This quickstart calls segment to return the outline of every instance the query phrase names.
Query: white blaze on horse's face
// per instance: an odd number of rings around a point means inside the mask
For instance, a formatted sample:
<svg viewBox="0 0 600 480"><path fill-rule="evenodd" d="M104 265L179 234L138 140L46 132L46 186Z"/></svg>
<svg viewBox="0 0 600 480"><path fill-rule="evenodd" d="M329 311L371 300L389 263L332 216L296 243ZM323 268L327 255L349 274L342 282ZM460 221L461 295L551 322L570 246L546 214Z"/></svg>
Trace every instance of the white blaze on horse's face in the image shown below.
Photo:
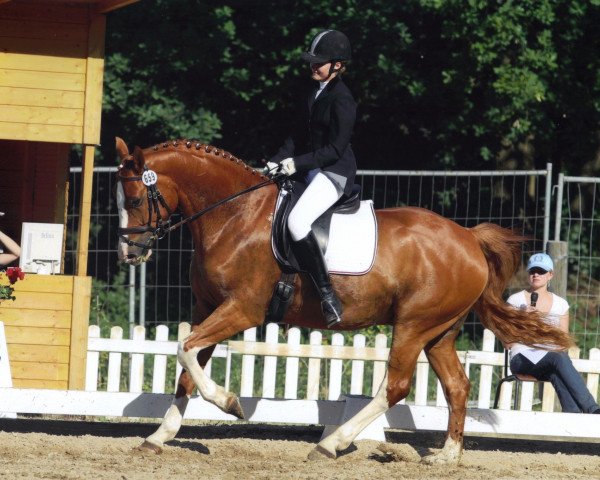
<svg viewBox="0 0 600 480"><path fill-rule="evenodd" d="M138 265L148 259L152 252L150 248L145 256L141 247L130 246L119 236L119 243L117 248L119 261L132 265ZM121 182L117 182L116 196L119 219L119 228L127 228L129 225L129 216L126 208L125 207L125 193ZM130 235L123 235L128 239Z"/></svg>

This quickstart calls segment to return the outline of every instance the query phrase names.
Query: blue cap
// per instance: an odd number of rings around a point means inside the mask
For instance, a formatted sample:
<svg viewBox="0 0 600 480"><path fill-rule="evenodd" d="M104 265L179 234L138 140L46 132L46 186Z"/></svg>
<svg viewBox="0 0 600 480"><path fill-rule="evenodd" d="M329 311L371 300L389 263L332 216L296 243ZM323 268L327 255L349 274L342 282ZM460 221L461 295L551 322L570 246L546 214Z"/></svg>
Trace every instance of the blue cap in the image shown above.
<svg viewBox="0 0 600 480"><path fill-rule="evenodd" d="M553 271L553 262L550 256L544 253L536 253L530 257L527 267L528 271L536 267L542 268L546 271Z"/></svg>

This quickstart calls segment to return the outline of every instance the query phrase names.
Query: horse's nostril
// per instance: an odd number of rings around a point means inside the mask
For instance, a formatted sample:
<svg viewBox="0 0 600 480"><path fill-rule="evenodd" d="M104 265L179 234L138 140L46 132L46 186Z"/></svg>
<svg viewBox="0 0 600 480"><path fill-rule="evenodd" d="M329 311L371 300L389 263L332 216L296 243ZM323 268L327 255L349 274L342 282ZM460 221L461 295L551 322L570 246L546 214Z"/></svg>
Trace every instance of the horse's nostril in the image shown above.
<svg viewBox="0 0 600 480"><path fill-rule="evenodd" d="M134 254L129 254L125 257L128 259L135 259L137 256Z"/></svg>

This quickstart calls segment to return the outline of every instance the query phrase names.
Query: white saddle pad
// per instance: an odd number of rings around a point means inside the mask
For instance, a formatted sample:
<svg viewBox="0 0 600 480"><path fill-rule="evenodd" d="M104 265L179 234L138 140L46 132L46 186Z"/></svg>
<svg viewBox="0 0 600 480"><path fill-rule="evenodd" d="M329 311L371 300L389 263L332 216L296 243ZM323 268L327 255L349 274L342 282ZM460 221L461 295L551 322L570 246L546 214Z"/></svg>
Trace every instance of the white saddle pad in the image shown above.
<svg viewBox="0 0 600 480"><path fill-rule="evenodd" d="M370 271L374 263L377 246L377 223L372 200L364 200L359 203L361 208L354 214L332 214L329 241L325 255L325 259L330 273L350 275L362 275Z"/></svg>

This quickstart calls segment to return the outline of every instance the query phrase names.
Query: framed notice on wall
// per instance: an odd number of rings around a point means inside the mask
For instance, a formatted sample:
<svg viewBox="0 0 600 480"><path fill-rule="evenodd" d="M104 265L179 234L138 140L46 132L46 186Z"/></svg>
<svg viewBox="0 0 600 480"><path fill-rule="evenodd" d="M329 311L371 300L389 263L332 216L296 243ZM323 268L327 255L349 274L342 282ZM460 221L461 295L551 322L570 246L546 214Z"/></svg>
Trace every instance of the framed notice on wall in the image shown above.
<svg viewBox="0 0 600 480"><path fill-rule="evenodd" d="M61 270L62 248L63 242L64 228L63 224L39 223L24 222L22 226L20 266L25 272L43 274L59 274Z"/></svg>

